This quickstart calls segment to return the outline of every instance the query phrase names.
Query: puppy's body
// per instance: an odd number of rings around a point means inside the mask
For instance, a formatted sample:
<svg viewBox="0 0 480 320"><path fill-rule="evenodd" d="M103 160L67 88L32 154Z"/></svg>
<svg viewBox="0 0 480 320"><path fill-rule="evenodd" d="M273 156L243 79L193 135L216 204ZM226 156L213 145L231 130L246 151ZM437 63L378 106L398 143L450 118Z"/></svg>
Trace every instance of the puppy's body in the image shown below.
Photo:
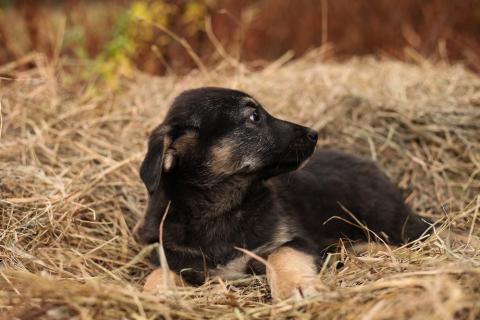
<svg viewBox="0 0 480 320"><path fill-rule="evenodd" d="M298 222L307 233L307 237L315 241L317 250L324 250L326 245L337 242L339 238L347 238L353 240L368 240L367 237L377 240L374 235L366 234L366 230L357 224L359 222L366 226L378 236L384 238L388 243L399 244L416 239L421 236L428 226L420 217L412 213L411 209L406 205L397 189L372 161L352 156L342 152L333 150L320 150L315 152L304 168L272 179L272 185L281 200L285 212ZM353 226L345 221L350 221L358 226Z"/></svg>
<svg viewBox="0 0 480 320"><path fill-rule="evenodd" d="M146 215L134 232L140 241L150 243L158 241L160 221L170 201L170 208L164 224L163 243L170 268L192 284L202 284L207 276L220 276L226 279L235 279L249 273L264 273L266 267L236 248L245 249L268 260L271 270L267 273L274 297L284 298L295 294L297 288L304 294L311 291L311 280L304 279L315 274L325 250L343 237L355 240L367 240L369 236L364 229L354 225L360 222L390 243L397 244L417 238L427 230L429 224L411 212L396 189L374 163L336 151L322 150L313 153L318 135L313 130L272 117L251 97L239 91L217 88L204 88L185 92L174 102L164 122L153 132L149 142L149 149L141 169L141 175L150 194ZM301 169L297 168L310 156L310 161ZM285 279L285 274L299 273L289 279Z"/></svg>

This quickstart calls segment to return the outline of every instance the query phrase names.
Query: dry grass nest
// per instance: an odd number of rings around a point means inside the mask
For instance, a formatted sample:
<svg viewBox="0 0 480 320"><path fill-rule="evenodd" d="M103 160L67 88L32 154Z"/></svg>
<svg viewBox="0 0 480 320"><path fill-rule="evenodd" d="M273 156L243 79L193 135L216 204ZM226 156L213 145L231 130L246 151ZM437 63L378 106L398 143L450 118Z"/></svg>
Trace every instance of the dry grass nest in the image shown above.
<svg viewBox="0 0 480 320"><path fill-rule="evenodd" d="M147 193L138 176L139 164L145 151L147 133L161 121L172 99L184 89L208 85L232 87L247 91L261 101L275 115L319 129L319 147L338 148L375 159L401 189L410 205L420 214L438 220L437 228L456 228L472 239L479 236L480 186L480 78L459 65L434 64L424 61L409 64L385 59L364 58L338 63L322 61L315 52L302 58L288 63L279 61L260 71L252 71L245 65L223 63L203 73L195 72L183 77L154 77L138 74L119 94L102 93L93 97L81 94L81 88L73 92L64 86L62 68L46 64L38 57L31 59L37 68L22 70L19 62L0 67L0 72L16 80L0 80L1 116L0 163L0 313L6 319L177 319L319 318L325 319L478 319L480 315L480 248L435 237L410 246L353 252L342 250L328 258L318 278L323 288L318 296L309 300L272 303L264 277L259 276L233 282L212 279L202 287L167 290L157 297L140 292L143 280L152 269L146 257L154 247L142 247L133 241L131 229L144 211Z"/></svg>

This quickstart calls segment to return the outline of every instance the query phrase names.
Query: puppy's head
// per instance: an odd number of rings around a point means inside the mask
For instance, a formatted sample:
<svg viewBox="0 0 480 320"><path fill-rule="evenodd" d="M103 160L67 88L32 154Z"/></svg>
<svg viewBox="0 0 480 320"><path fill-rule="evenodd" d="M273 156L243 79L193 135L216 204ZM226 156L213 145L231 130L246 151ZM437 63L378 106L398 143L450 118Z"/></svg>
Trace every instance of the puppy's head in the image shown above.
<svg viewBox="0 0 480 320"><path fill-rule="evenodd" d="M223 88L201 88L184 92L175 99L163 123L154 130L149 139L148 150L140 170L140 175L150 194L149 204L143 220L138 223L133 233L139 242L150 243L158 241L160 219L167 206L168 201L175 197L182 202L190 193L192 185L197 190L205 190L220 182L227 180L231 177L246 181L269 178L296 169L313 153L317 139L317 133L311 129L272 117L257 100L242 92ZM187 185L186 193L180 191Z"/></svg>
<svg viewBox="0 0 480 320"><path fill-rule="evenodd" d="M148 152L141 168L141 176L151 195L158 188L162 175L167 179L174 177L188 183L201 185L203 181L213 181L231 176L246 176L263 179L294 170L313 153L317 140L317 132L311 129L272 117L259 102L247 94L239 91L221 88L201 88L184 92L175 99L163 123L155 129L150 138Z"/></svg>

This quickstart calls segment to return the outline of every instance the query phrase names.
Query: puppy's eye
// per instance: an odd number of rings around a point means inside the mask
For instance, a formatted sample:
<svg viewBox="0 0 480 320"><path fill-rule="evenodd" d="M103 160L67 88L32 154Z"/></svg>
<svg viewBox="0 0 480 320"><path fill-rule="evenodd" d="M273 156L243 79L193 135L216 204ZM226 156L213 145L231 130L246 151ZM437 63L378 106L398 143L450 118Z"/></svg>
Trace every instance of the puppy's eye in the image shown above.
<svg viewBox="0 0 480 320"><path fill-rule="evenodd" d="M250 116L249 119L253 122L259 122L260 120L260 115L258 111L256 110L254 110Z"/></svg>

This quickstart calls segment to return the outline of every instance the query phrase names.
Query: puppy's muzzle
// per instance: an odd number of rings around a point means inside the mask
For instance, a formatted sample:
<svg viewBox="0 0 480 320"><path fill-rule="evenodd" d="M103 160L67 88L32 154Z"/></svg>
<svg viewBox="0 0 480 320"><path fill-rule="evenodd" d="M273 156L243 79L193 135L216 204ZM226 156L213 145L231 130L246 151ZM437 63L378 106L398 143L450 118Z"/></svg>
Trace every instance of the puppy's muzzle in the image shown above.
<svg viewBox="0 0 480 320"><path fill-rule="evenodd" d="M298 133L297 131L297 136L291 144L290 142L289 148L294 151L305 151L311 148L315 148L318 138L318 134L315 130L307 128Z"/></svg>
<svg viewBox="0 0 480 320"><path fill-rule="evenodd" d="M318 139L318 133L314 130L309 128L306 134L307 139L313 143L316 144Z"/></svg>

